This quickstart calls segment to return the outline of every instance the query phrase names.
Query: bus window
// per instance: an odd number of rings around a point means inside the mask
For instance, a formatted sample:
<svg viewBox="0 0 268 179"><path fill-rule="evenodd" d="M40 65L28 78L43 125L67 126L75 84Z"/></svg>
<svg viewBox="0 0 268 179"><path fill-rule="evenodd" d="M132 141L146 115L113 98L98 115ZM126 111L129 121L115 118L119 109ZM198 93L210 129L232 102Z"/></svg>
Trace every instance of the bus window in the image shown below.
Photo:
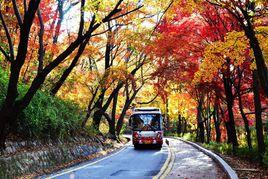
<svg viewBox="0 0 268 179"><path fill-rule="evenodd" d="M132 126L134 131L154 131L159 130L161 129L160 122L160 114L135 114L131 117L133 117L131 121L132 121Z"/></svg>

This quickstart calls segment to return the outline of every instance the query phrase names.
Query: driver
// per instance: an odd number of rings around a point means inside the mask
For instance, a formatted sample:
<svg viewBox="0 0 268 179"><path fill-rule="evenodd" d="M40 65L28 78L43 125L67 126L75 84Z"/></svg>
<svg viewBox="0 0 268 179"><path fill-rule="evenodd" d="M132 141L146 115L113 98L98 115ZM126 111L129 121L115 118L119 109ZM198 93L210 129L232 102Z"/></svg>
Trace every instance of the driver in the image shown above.
<svg viewBox="0 0 268 179"><path fill-rule="evenodd" d="M150 123L150 127L154 129L155 130L157 130L159 125L159 123L157 119L157 116L154 116Z"/></svg>
<svg viewBox="0 0 268 179"><path fill-rule="evenodd" d="M144 121L139 117L141 116L137 116L137 121L136 119L137 124L136 122L137 128L138 129L142 129L143 125L144 127Z"/></svg>

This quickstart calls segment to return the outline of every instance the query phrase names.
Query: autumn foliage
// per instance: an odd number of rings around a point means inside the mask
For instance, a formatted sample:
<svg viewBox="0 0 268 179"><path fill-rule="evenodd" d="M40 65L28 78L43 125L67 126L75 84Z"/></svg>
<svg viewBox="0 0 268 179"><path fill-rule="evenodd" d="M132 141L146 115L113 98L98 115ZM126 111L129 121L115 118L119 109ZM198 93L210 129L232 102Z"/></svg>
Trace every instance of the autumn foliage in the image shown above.
<svg viewBox="0 0 268 179"><path fill-rule="evenodd" d="M187 106L191 103L196 110L183 109L174 106L177 112L177 115L172 115L176 120L175 124L178 134L181 134L185 125L182 121L182 117L188 119L188 124L192 125L191 130L196 131L196 141L209 143L212 139L218 142L227 142L233 144L233 152L235 153L243 134L241 130L246 132L245 140L249 149L252 150L252 134L256 130L259 153L259 157L262 158L265 152L265 146L263 132L267 122L264 117L267 115L267 99L265 96L265 90L260 79L256 76L258 69L255 62L264 57L267 65L267 37L266 33L267 29L266 17L262 16L256 17L252 16L253 20L245 26L241 24L241 19L247 17L245 13L241 14L232 11L230 6L217 3L207 2L179 1L172 9L169 14L158 27L157 32L158 32L153 44L148 47L155 58L156 66L156 70L153 75L156 80L155 87L164 101L170 104L175 100L185 102L178 106ZM252 46L252 38L246 34L251 30L255 32L263 57L258 56L256 52L258 50ZM185 101L185 96L174 98L173 95L177 93L188 93L195 102L193 105L190 99ZM236 6L238 9L242 9L242 4L231 1L229 5ZM190 118L189 112L196 114ZM183 5L189 8L181 8ZM254 25L253 30L249 26ZM260 8L258 13L262 14Z"/></svg>
<svg viewBox="0 0 268 179"><path fill-rule="evenodd" d="M210 143L210 141L225 142L232 144L234 154L245 140L249 150L253 149L257 143L260 162L267 151L264 132L267 128L267 100L268 88L267 55L268 51L267 2L263 1L209 1L177 0L168 2L164 0L154 1L118 0L90 1L40 0L1 0L0 5L0 66L8 76L0 112L0 147L4 149L6 140L12 133L16 133L16 126L23 123L21 115L31 107L36 95L46 93L51 100L56 99L72 101L76 103L82 111L78 124L83 132L90 130L97 134L102 132L100 128L104 122L108 127L108 135L114 139L118 138L127 121L133 107L138 106L157 106L161 108L164 114L166 131L181 135L187 132L194 133L197 141ZM68 130L65 135L76 132Z"/></svg>

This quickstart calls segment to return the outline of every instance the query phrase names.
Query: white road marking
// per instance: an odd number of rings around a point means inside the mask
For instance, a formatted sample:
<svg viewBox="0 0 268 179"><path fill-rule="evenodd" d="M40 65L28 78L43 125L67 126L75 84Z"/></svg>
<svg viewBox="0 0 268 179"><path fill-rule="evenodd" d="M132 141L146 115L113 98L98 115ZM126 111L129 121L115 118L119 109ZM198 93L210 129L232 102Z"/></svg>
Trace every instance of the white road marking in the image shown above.
<svg viewBox="0 0 268 179"><path fill-rule="evenodd" d="M70 174L70 179L75 179L75 174L73 173Z"/></svg>
<svg viewBox="0 0 268 179"><path fill-rule="evenodd" d="M66 174L82 169L97 163L104 160L114 156L118 154L124 150L130 145L126 144L127 145L123 147L123 148L116 152L112 154L98 160L91 163L87 164L84 165L76 168L70 169L66 171L52 176L46 177L46 179L52 179ZM70 177L71 179L71 176Z"/></svg>

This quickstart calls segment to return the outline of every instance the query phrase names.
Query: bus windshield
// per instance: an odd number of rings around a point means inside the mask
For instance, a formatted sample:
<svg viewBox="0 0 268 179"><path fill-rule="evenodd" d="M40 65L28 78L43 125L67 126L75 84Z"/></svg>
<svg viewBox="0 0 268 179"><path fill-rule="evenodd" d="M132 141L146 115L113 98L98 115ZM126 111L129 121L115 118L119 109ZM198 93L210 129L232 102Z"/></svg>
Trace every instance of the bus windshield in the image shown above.
<svg viewBox="0 0 268 179"><path fill-rule="evenodd" d="M160 121L160 114L135 114L131 116L132 120L132 126L134 131L152 131L161 130Z"/></svg>

